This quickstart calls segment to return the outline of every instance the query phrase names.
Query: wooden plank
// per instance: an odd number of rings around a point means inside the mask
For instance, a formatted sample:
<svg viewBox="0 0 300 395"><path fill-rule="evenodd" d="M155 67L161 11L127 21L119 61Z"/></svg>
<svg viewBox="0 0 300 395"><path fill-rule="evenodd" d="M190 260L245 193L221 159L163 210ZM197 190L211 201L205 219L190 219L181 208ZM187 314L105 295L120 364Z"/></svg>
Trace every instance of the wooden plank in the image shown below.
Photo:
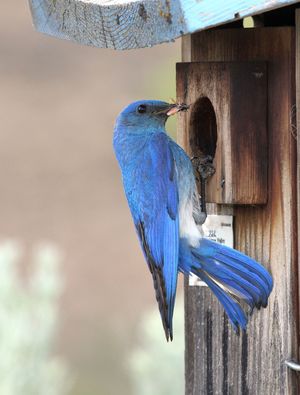
<svg viewBox="0 0 300 395"><path fill-rule="evenodd" d="M261 262L271 270L274 280L274 289L271 295L268 309L254 312L249 323L247 332L237 337L229 326L223 312L218 303L207 288L185 286L186 326L186 394L258 394L299 394L297 375L283 364L286 359L298 359L298 278L297 255L297 196L296 173L296 142L291 129L290 115L295 102L295 29L291 27L283 28L231 29L202 32L191 36L190 44L191 52L191 61L250 61L263 60L268 62L268 129L269 133L268 196L268 204L261 206L244 206L234 207L235 225L235 247ZM217 208L222 214L227 206L218 205ZM186 145L186 137L180 136L178 140Z"/></svg>
<svg viewBox="0 0 300 395"><path fill-rule="evenodd" d="M229 204L263 204L267 202L267 165L268 161L267 134L267 67L266 62L193 62L177 64L177 97L179 102L192 103L190 110L185 114L184 123L189 125L187 138L188 150L192 156L201 157L212 156L216 172L208 181L206 192L206 202Z"/></svg>
<svg viewBox="0 0 300 395"><path fill-rule="evenodd" d="M34 25L38 31L63 39L71 40L82 44L105 48L124 49L147 47L164 42L171 41L183 35L238 20L247 16L257 14L296 3L300 0L235 0L227 2L217 0L133 0L29 0Z"/></svg>
<svg viewBox="0 0 300 395"><path fill-rule="evenodd" d="M298 129L299 131L300 119L300 9L297 9L295 14L296 36L295 48L296 81L296 106L292 109L291 116L291 127L292 133L296 141L297 147L297 212L298 230L300 229L300 139ZM300 232L298 231L298 254L300 250ZM298 291L300 288L300 276L298 275ZM298 260L298 274L299 274L300 270L300 260ZM298 299L300 298L299 291L298 292ZM297 361L299 364L299 359ZM300 314L299 317L300 320Z"/></svg>

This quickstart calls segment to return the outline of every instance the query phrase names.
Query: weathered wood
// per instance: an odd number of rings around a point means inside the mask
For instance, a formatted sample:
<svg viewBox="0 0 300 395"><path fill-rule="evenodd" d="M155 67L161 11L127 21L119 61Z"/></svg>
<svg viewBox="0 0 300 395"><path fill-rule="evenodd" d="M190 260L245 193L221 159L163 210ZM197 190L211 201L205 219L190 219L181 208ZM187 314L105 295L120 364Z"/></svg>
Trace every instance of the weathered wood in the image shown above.
<svg viewBox="0 0 300 395"><path fill-rule="evenodd" d="M295 61L296 83L296 104L291 113L291 130L294 137L296 141L297 147L297 210L298 232L298 256L300 251L300 200L300 134L299 130L300 120L300 9L297 9L295 15L295 27L296 31L295 50ZM300 287L300 261L298 258L298 294L297 296L300 304L300 295L299 291ZM298 319L300 320L300 313ZM299 328L300 326L300 321L299 322ZM297 361L299 364L299 359ZM300 358L300 354L298 357Z"/></svg>
<svg viewBox="0 0 300 395"><path fill-rule="evenodd" d="M115 49L126 49L147 47L164 42L171 41L185 34L238 20L246 16L253 15L295 3L300 0L237 0L226 2L220 0L216 1L208 0L111 0L29 0L34 24L38 31L55 36L59 38L71 40L82 44Z"/></svg>
<svg viewBox="0 0 300 395"><path fill-rule="evenodd" d="M191 108L185 115L185 124L189 125L188 130L189 146L193 146L193 155L200 157L210 156L214 158L215 174L209 179L206 190L206 201L215 203L232 204L262 204L267 202L267 165L268 161L267 136L267 68L265 62L192 62L192 63L177 63L177 95L179 102L191 103Z"/></svg>
<svg viewBox="0 0 300 395"><path fill-rule="evenodd" d="M268 308L254 313L249 322L247 333L236 336L230 327L221 307L207 287L189 287L186 281L185 290L186 322L186 395L213 394L232 395L255 394L260 395L299 394L297 374L288 369L284 364L285 359L298 359L298 279L297 256L297 196L296 173L296 143L291 126L290 115L295 102L295 29L291 27L283 28L271 28L219 30L198 33L190 37L191 61L268 61L268 122L269 144L268 181L268 204L259 206L238 206L233 208L235 219L235 247L253 257L271 269L274 281L274 289L271 295ZM180 136L179 140L187 149L188 138ZM213 205L222 213L228 208L222 205ZM184 128L182 133L188 134Z"/></svg>

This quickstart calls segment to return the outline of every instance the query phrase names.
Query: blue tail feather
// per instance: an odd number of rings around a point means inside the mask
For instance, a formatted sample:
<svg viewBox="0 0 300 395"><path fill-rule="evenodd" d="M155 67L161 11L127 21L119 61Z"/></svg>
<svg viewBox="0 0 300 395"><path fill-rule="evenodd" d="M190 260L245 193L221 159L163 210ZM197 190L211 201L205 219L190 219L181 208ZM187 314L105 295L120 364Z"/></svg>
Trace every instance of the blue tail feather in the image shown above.
<svg viewBox="0 0 300 395"><path fill-rule="evenodd" d="M247 318L245 313L237 301L236 301L231 297L219 286L212 280L201 270L198 273L199 277L207 284L214 293L220 302L223 306L234 329L237 333L239 326L245 331L247 323Z"/></svg>
<svg viewBox="0 0 300 395"><path fill-rule="evenodd" d="M236 299L242 300L249 306L252 312L254 307L258 308L267 306L268 298L273 287L273 281L271 276L265 268L254 260L241 253L226 246L211 241L206 239L202 239L198 248L189 247L192 261L190 271L204 281L209 286L223 306L235 330L239 326L245 330L247 323L247 317L243 309ZM185 266L182 270L186 270Z"/></svg>
<svg viewBox="0 0 300 395"><path fill-rule="evenodd" d="M218 245L217 243L218 249L217 247L218 253L229 258L232 258L233 262L231 262L237 264L242 261L243 263L243 268L257 275L264 281L264 285L270 294L272 290L273 286L273 281L271 276L267 270L260 264L251 258L247 256L236 250L230 248L223 245ZM205 239L205 243L214 243L209 240L203 238L203 242Z"/></svg>
<svg viewBox="0 0 300 395"><path fill-rule="evenodd" d="M243 268L240 263L236 263L232 264L232 259L218 253L215 258L216 260L221 262L227 267L229 271L231 271L235 273L249 282L258 289L260 296L262 306L266 307L268 298L270 292L269 287L265 281L265 280L260 277L256 273L248 271L247 269Z"/></svg>
<svg viewBox="0 0 300 395"><path fill-rule="evenodd" d="M238 294L240 294L243 299L249 300L249 304L253 307L260 307L260 289L258 288L246 279L237 274L234 270L229 269L225 264L214 259L208 258L209 259L204 259L196 254L192 254L198 258L201 263L201 268L212 277L216 279L223 284L228 286L231 289L236 290Z"/></svg>

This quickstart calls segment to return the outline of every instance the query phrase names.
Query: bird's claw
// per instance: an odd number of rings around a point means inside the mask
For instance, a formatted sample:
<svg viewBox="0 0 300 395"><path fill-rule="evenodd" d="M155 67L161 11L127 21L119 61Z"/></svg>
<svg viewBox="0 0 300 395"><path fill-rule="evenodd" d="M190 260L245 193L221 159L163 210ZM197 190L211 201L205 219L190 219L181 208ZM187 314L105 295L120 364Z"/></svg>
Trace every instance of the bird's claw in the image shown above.
<svg viewBox="0 0 300 395"><path fill-rule="evenodd" d="M215 172L215 168L213 165L213 159L211 155L203 156L195 156L191 158L191 161L195 172L196 178L200 185L201 201L201 211L204 217L198 221L204 223L207 215L206 204L206 182L208 178L212 176ZM199 174L199 179L197 176Z"/></svg>
<svg viewBox="0 0 300 395"><path fill-rule="evenodd" d="M213 165L213 160L212 156L208 155L206 156L195 156L191 158L194 170L195 170L196 174L200 174L199 175L202 180L206 180L210 177L215 173L215 168Z"/></svg>

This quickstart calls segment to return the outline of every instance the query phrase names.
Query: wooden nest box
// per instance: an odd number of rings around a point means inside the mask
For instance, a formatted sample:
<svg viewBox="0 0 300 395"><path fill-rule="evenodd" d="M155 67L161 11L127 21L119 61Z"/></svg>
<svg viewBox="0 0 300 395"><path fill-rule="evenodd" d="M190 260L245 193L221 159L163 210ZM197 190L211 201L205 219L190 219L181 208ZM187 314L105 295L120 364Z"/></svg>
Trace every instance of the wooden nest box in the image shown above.
<svg viewBox="0 0 300 395"><path fill-rule="evenodd" d="M186 351L186 394L258 395L299 394L298 375L284 363L292 359L299 361L299 247L300 141L297 137L297 128L300 118L300 72L300 14L298 1L282 0L201 0L30 0L34 24L38 31L83 44L105 48L132 49L155 45L182 37L182 63L177 64L177 101L193 103L190 111L179 118L178 140L190 155L208 154L213 157L216 172L206 186L210 213L234 215L234 247L261 262L272 271L275 286L267 309L254 313L250 320L247 332L237 336L232 330L222 309L207 287L185 285Z"/></svg>

